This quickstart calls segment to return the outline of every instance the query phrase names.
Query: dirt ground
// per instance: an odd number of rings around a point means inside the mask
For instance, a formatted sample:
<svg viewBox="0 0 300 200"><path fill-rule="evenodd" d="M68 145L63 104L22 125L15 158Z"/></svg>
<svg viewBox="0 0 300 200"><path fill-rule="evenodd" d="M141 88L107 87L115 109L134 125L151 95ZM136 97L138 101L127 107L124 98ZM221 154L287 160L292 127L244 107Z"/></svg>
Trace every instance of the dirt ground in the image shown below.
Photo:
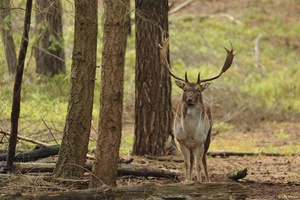
<svg viewBox="0 0 300 200"><path fill-rule="evenodd" d="M216 183L231 181L227 178L227 174L236 170L247 168L248 175L239 181L249 192L247 199L300 199L300 159L298 150L293 156L289 155L283 156L252 156L208 157L208 168L211 182ZM20 193L25 194L54 191L64 191L78 189L85 189L88 187L89 175L83 180L77 182L61 181L59 183L55 180L46 178L52 174L39 174L35 173L34 175L30 174L30 176L21 175L18 178L14 177L7 180L0 178L0 184L1 188L0 195L0 199L2 194L13 194ZM222 142L226 144L226 140L231 140L237 142L252 140L256 141L253 145L260 146L273 144L278 150L282 146L288 145L288 142L281 138L272 136L280 129L284 129L287 138L292 142L298 144L300 140L300 123L286 123L267 124L261 125L259 129L244 134L240 132L229 132L222 135L217 135L213 138L212 143L217 142ZM183 174L184 168L182 162L163 161L159 161L142 157L134 157L133 163L145 164L159 168L176 170L182 174L179 180L165 178L149 177L125 176L120 176L117 182L118 186L130 186L143 185L148 183L161 184L180 183L183 179ZM56 157L52 157L38 162L55 162ZM182 156L168 156L167 158L175 160L180 160ZM122 157L127 160L131 155ZM245 152L249 152L246 147Z"/></svg>
<svg viewBox="0 0 300 200"><path fill-rule="evenodd" d="M255 149L260 149L261 152L271 152L269 146L275 147L277 151L272 153L282 153L287 156L250 156L208 157L208 165L210 176L212 182L217 182L232 181L227 178L227 174L237 170L247 168L248 175L243 179L238 182L250 190L249 194L247 199L300 199L300 159L299 155L300 145L300 123L283 122L281 123L266 123L262 124L256 129L248 132L234 131L229 131L213 137L211 147L215 143L221 143L229 146L225 149L235 149L234 145L238 146L240 152L251 152ZM152 165L163 168L176 170L184 172L183 163L160 161L155 161L137 157L134 162ZM124 185L137 184L143 184L147 182L152 182L160 184L173 183L178 181L173 180L159 179L161 180L144 178L133 180L134 179L127 180L120 177L119 184ZM181 157L173 157L173 159L181 159ZM286 149L287 145L292 150ZM291 157L291 153L296 154Z"/></svg>
<svg viewBox="0 0 300 200"><path fill-rule="evenodd" d="M247 176L239 181L249 192L247 199L300 199L300 156L280 156L276 157L266 156L251 156L243 157L231 156L226 158L216 157L209 157L208 161L210 178L212 183L218 183L232 181L227 178L227 174L237 169L247 168L248 172ZM52 179L48 179L50 174L32 174L29 176L21 175L17 178L14 176L6 180L1 178L0 183L1 187L0 196L4 194L18 194L16 193L28 194L44 192L65 191L79 189L86 189L88 186L88 176L83 180L71 182L67 180L58 182ZM148 183L161 184L179 183L183 180L183 176L178 180L164 178L148 177L122 176L117 179L118 186L130 186L143 185ZM165 169L169 169L176 170L183 173L183 163L172 162L168 161L161 161L151 160L144 157L135 157L133 163L140 163ZM180 159L180 157L172 157L172 159Z"/></svg>
<svg viewBox="0 0 300 200"><path fill-rule="evenodd" d="M238 181L250 191L247 199L300 199L300 160L299 156L282 156L278 157L264 156L256 156L240 157L232 156L226 158L216 157L214 158L210 157L208 161L210 177L212 182L217 182L232 181L227 178L226 174L239 169L247 168L248 174L245 178ZM127 179L119 178L119 184L126 185L144 184L148 182L153 182L157 184L164 184L178 182L174 180L164 179L153 179L139 178L135 180L133 179ZM168 168L179 170L183 172L183 163L178 163L162 161L150 161L144 158L137 158L136 162L148 163L150 165L159 166L163 168L167 167Z"/></svg>

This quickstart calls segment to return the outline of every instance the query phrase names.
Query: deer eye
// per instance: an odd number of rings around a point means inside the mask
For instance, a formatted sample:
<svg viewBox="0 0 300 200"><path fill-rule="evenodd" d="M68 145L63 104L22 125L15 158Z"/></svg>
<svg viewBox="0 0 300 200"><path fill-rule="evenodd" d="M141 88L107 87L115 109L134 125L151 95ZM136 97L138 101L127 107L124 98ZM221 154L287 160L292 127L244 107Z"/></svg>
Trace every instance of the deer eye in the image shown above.
<svg viewBox="0 0 300 200"><path fill-rule="evenodd" d="M201 93L201 89L199 89L201 88L197 89L197 92Z"/></svg>

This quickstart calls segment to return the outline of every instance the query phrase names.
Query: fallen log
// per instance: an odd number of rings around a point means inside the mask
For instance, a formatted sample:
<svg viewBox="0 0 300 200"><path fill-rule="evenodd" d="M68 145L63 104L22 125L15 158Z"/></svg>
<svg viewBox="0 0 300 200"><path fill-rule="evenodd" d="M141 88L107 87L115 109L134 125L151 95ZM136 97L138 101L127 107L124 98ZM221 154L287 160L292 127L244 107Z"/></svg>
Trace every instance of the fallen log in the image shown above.
<svg viewBox="0 0 300 200"><path fill-rule="evenodd" d="M121 176L131 175L135 176L152 177L156 177L169 178L173 179L178 180L182 173L178 171L173 170L169 170L161 168L157 168L152 166L148 166L144 164L119 164L118 167L118 175ZM14 166L15 172L24 173L22 174L29 173L52 173L55 167L55 163L15 163ZM86 163L85 167L87 171L91 171L92 169L92 163Z"/></svg>
<svg viewBox="0 0 300 200"><path fill-rule="evenodd" d="M207 154L208 156L215 157L219 156L220 157L224 157L237 156L241 157L248 156L296 156L300 154L288 154L269 152L256 152L258 153L252 152L240 152L222 151L208 151ZM183 161L185 160L172 157L160 157L147 155L146 158L148 159L160 161L164 161L180 163L185 162Z"/></svg>
<svg viewBox="0 0 300 200"><path fill-rule="evenodd" d="M240 157L247 156L295 156L298 154L285 154L281 153L267 152L256 152L258 153L252 152L240 152L222 151L208 151L207 155L210 156L215 157L219 156L221 157L238 156L242 156Z"/></svg>
<svg viewBox="0 0 300 200"><path fill-rule="evenodd" d="M46 158L50 156L57 155L59 151L60 147L59 145L55 145L53 146L43 146L37 149L36 149L29 151L16 154L14 158L14 162L25 162L34 161L39 159ZM1 155L0 156L0 161L6 161L7 154L3 154Z"/></svg>
<svg viewBox="0 0 300 200"><path fill-rule="evenodd" d="M69 199L76 200L87 199L85 200L104 199L118 199L122 200L135 199L198 199L246 199L249 193L249 189L237 183L227 182L222 183L215 183L195 184L189 185L181 184L156 185L152 184L147 184L140 186L133 186L111 187L104 187L92 189L82 190L75 190L59 192L51 192L34 194L26 195L19 194L15 195L6 195L2 196L2 199L25 200L52 200L56 199L65 200Z"/></svg>
<svg viewBox="0 0 300 200"><path fill-rule="evenodd" d="M36 140L26 137L17 135L19 136L16 137L21 140L29 142L35 144L40 145L42 147L46 147L51 146L50 144L46 143ZM2 130L0 128L0 133L4 134L5 135L10 135L10 133ZM1 155L0 156L0 161L4 161L4 156L6 161L6 154L4 155L5 154ZM94 160L94 156L87 154L86 157L88 159ZM21 156L19 156L19 160L16 161L19 162L29 162L27 161L22 161ZM53 152L53 156L54 155L58 155L58 151L56 154L55 152L57 151ZM47 149L43 149L43 151L47 151ZM53 145L56 146L60 146L58 145ZM29 161L33 161L35 160L31 160ZM48 155L51 156L52 156L52 155Z"/></svg>
<svg viewBox="0 0 300 200"><path fill-rule="evenodd" d="M182 174L178 171L174 170L170 170L162 168L158 168L153 166L148 166L144 164L119 164L118 171L118 175L123 175L121 176L130 175L138 176L151 177L149 176L158 177L169 178L178 180L179 178Z"/></svg>

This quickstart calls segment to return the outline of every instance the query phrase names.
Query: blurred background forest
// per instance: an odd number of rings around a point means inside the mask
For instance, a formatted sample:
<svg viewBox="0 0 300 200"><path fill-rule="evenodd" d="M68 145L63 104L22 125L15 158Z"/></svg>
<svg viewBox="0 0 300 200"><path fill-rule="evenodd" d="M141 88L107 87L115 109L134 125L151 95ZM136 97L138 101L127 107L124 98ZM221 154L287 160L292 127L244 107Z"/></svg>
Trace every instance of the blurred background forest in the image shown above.
<svg viewBox="0 0 300 200"><path fill-rule="evenodd" d="M211 103L214 121L213 133L217 142L212 142L212 148L217 150L225 148L229 150L276 151L281 150L272 147L264 149L254 145L249 148L245 149L245 143L240 142L238 147L232 147L230 143L221 142L223 138L231 134L241 133L247 140L251 140L248 136L266 124L276 130L261 130L274 134L278 140L292 140L289 131L299 137L299 129L295 130L300 125L300 103L299 99L300 89L300 61L299 57L300 47L300 3L296 0L226 0L222 1L212 0L196 0L188 6L175 13L169 15L170 52L171 64L175 73L184 75L184 70L188 70L189 77L196 79L197 74L200 69L203 77L209 77L217 73L223 64L225 53L223 46L229 47L229 41L233 44L236 54L233 65L224 76L213 83L203 94L205 99ZM22 97L19 130L19 135L25 136L55 145L62 138L67 109L71 61L74 30L74 2L69 1L62 1L63 17L63 31L65 55L66 75L62 74L51 77L37 75L33 51L33 45L38 37L35 31L38 26L33 19L23 81ZM125 70L123 132L121 148L121 154L130 153L132 148L134 119L134 97L135 49L134 2L131 6L132 30L132 35L128 37ZM14 76L9 75L4 52L2 37L0 43L0 129L10 131L10 117ZM12 0L12 8L12 28L17 52L20 45L24 14L24 10L17 8L24 8L25 1ZM100 84L100 71L98 68L93 113L93 131L91 135L90 150L94 148L98 123ZM101 66L101 47L102 27L99 26L97 65ZM174 110L181 94L180 89L173 87L172 95ZM293 142L285 151L289 153L294 153L298 152L299 141ZM18 149L25 149L32 148L31 144L19 141ZM171 8L183 2L183 0L170 0ZM7 149L7 138L2 138L0 148ZM101 20L101 6L100 8L99 23ZM4 26L5 20L0 25Z"/></svg>

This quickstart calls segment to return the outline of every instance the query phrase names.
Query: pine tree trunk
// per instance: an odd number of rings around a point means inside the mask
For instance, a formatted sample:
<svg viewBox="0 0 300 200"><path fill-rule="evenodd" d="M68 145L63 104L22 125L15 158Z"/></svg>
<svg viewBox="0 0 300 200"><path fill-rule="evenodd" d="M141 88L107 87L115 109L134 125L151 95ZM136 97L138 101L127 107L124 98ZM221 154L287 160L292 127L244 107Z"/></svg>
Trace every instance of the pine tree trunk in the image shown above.
<svg viewBox="0 0 300 200"><path fill-rule="evenodd" d="M161 155L165 154L165 143L172 130L171 92L171 84L170 77L166 70L160 63L160 53L157 45L161 43L161 36L163 31L168 31L168 0L153 1L151 0L136 0L136 56L136 83L135 94L135 138L133 150L133 153L137 155Z"/></svg>
<svg viewBox="0 0 300 200"><path fill-rule="evenodd" d="M114 186L116 185L117 174L118 168L119 150L121 138L122 125L123 89L125 56L128 24L126 21L127 16L126 14L129 7L129 0L121 0L117 1L104 1L103 4L104 9L103 16L104 33L103 34L102 67L101 65L101 83L100 106L100 113L98 129L98 137L94 163L93 166L93 175L91 179L90 188L97 187L103 184Z"/></svg>
<svg viewBox="0 0 300 200"><path fill-rule="evenodd" d="M52 76L62 73L66 74L65 63L65 59L63 39L62 14L61 4L60 0L36 0L36 14L37 32L38 38L36 44L35 51L36 67L36 71L38 74Z"/></svg>
<svg viewBox="0 0 300 200"><path fill-rule="evenodd" d="M4 45L5 54L9 73L13 75L16 71L17 59L15 46L12 34L11 19L10 4L10 0L1 0L0 3L1 10L0 8L1 13L0 18L1 16L1 25L0 23L2 37Z"/></svg>
<svg viewBox="0 0 300 200"><path fill-rule="evenodd" d="M70 92L67 116L64 131L61 147L54 175L59 177L72 176L79 177L83 175L84 171L83 167L85 163L90 133L91 126L95 79L96 65L97 35L98 20L97 19L97 1L87 1L75 0L75 25L74 46L72 58L72 64L70 86Z"/></svg>

